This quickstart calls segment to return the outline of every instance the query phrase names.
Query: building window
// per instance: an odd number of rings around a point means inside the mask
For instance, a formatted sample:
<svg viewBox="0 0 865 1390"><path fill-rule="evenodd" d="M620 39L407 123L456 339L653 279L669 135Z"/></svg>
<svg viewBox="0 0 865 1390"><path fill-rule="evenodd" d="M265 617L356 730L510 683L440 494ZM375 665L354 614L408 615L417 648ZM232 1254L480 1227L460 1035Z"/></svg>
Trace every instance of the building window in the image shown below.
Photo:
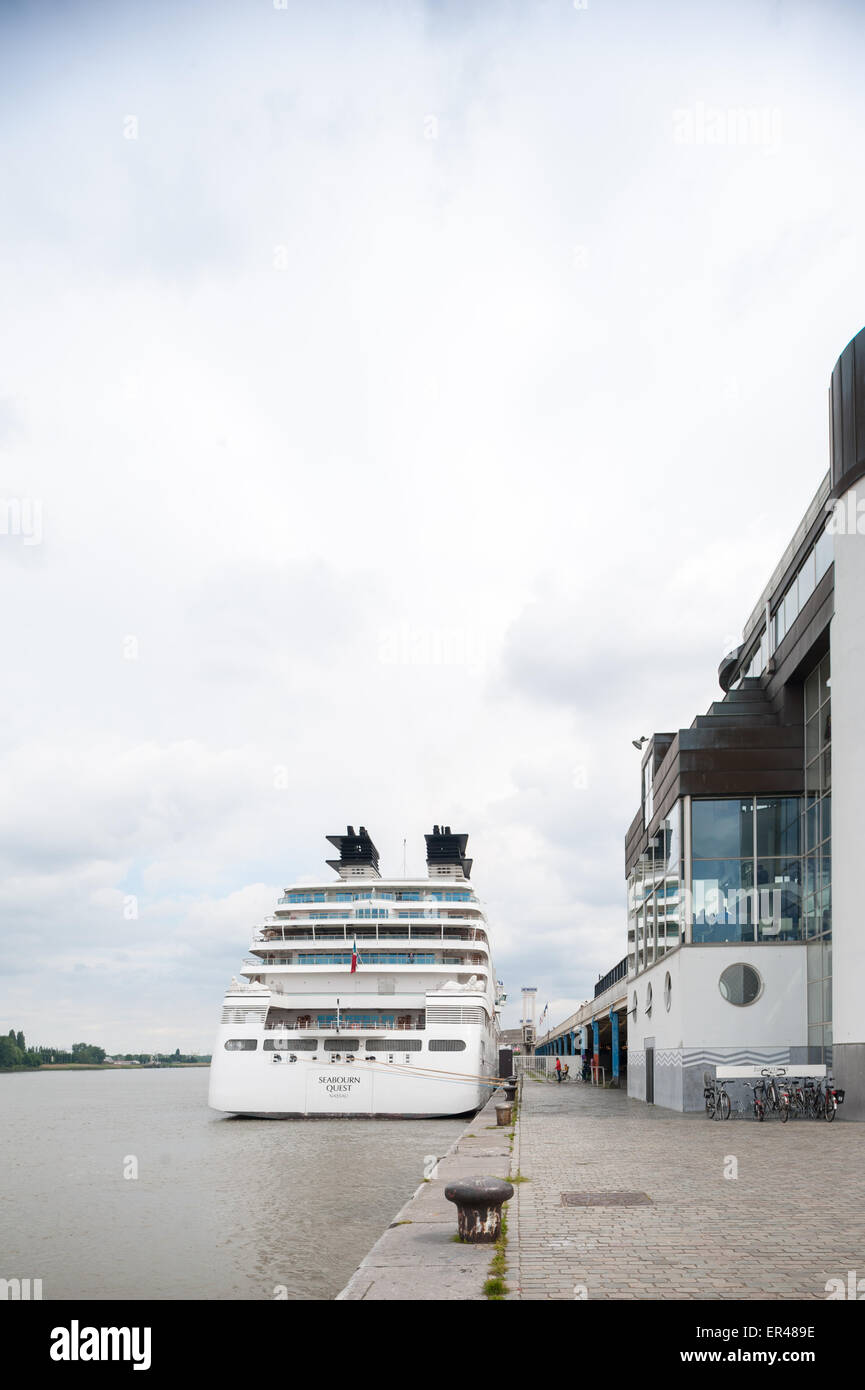
<svg viewBox="0 0 865 1390"><path fill-rule="evenodd" d="M696 859L735 859L753 856L753 799L746 800L694 800L692 804L692 857Z"/></svg>
<svg viewBox="0 0 865 1390"><path fill-rule="evenodd" d="M629 969L637 974L675 946L681 940L682 824L681 802L677 801L659 826L657 832L630 872L627 888Z"/></svg>
<svg viewBox="0 0 865 1390"><path fill-rule="evenodd" d="M804 685L805 751L805 792L801 818L802 862L802 889L804 934L808 942L808 1030L809 1062L832 1064L832 967L831 947L832 925L831 842L831 678L830 657L828 653L806 678Z"/></svg>
<svg viewBox="0 0 865 1390"><path fill-rule="evenodd" d="M643 770L643 818L644 828L648 827L653 815L653 769L652 765L653 753L650 753L649 758Z"/></svg>
<svg viewBox="0 0 865 1390"><path fill-rule="evenodd" d="M691 918L693 942L701 944L757 940L786 941L803 939L802 921L801 797L759 797L692 801L692 889Z"/></svg>
<svg viewBox="0 0 865 1390"><path fill-rule="evenodd" d="M650 982L647 987L646 1004L645 1012L647 1016L650 1016L652 1012L653 998L653 992L652 985Z"/></svg>
<svg viewBox="0 0 865 1390"><path fill-rule="evenodd" d="M672 989L672 983L670 973L666 971L664 985L664 1000L666 1012L669 1012L671 1007Z"/></svg>
<svg viewBox="0 0 865 1390"><path fill-rule="evenodd" d="M719 980L719 988L723 998L731 1004L738 1006L747 1006L754 1002L760 995L762 988L762 980L756 969L744 963L736 963L726 968L722 973Z"/></svg>

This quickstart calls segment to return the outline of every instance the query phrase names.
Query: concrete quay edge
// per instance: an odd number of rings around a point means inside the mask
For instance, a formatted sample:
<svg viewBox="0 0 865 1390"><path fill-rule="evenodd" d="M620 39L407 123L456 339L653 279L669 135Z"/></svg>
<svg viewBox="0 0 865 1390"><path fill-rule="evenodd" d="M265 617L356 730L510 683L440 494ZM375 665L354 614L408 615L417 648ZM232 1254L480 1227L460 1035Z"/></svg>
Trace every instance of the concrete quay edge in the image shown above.
<svg viewBox="0 0 865 1390"><path fill-rule="evenodd" d="M437 1164L434 1177L420 1183L337 1296L336 1301L431 1300L486 1301L483 1289L495 1248L489 1245L469 1245L454 1241L457 1229L457 1207L443 1196L446 1183L459 1178L487 1176L508 1177L511 1172L511 1127L497 1128L495 1106L502 1103L504 1093L499 1089L473 1117Z"/></svg>

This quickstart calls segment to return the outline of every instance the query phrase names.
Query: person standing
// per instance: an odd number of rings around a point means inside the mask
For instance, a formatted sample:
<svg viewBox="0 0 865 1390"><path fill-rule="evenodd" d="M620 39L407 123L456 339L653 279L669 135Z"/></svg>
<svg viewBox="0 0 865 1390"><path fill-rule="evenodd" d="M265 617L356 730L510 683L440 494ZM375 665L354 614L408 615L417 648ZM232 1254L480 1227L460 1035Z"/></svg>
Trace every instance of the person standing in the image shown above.
<svg viewBox="0 0 865 1390"><path fill-rule="evenodd" d="M557 1055L555 1064L556 1078L557 1083L561 1084L561 1060Z"/></svg>

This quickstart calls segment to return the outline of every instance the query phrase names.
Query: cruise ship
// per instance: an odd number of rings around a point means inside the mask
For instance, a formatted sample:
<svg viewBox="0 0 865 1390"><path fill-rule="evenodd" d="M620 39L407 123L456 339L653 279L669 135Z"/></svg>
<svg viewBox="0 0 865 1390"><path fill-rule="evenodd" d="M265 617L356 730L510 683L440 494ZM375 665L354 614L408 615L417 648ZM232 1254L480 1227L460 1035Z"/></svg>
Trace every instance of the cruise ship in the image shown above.
<svg viewBox="0 0 865 1390"><path fill-rule="evenodd" d="M381 878L378 852L365 827L348 826L345 834L326 837L339 856L325 861L337 876L326 883L289 886L265 921L254 930L249 956L226 993L210 1073L209 1105L223 1113L264 1118L331 1117L432 1117L473 1114L490 1096L498 1068L498 1007L504 1000L494 974L484 911L470 881L472 862L466 855L468 836L437 825L426 836L427 877Z"/></svg>

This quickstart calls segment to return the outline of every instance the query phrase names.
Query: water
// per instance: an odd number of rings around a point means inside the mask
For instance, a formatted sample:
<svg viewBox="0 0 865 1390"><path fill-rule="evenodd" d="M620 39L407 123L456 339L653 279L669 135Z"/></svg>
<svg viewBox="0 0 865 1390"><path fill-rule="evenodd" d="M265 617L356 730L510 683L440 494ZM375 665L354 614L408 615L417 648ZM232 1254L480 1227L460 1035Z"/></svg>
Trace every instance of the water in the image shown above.
<svg viewBox="0 0 865 1390"><path fill-rule="evenodd" d="M426 1155L442 1156L465 1126L464 1120L397 1121L379 1120L275 1121L226 1119L206 1107L208 1068L0 1074L0 1278L42 1278L44 1299L270 1299L281 1284L291 1300L333 1298L423 1178ZM136 1159L138 1179L123 1177Z"/></svg>

